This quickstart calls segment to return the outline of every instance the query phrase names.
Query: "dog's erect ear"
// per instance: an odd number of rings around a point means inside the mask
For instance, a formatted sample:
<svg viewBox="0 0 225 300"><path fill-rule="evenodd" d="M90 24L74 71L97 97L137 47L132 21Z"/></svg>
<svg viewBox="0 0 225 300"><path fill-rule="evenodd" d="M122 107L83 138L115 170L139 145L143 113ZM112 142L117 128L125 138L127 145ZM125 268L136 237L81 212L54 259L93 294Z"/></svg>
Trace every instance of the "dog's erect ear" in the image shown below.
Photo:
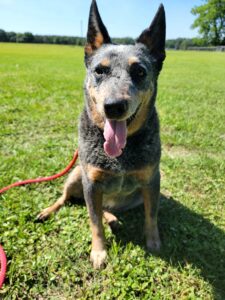
<svg viewBox="0 0 225 300"><path fill-rule="evenodd" d="M149 50L151 55L155 57L159 63L162 63L165 58L165 42L166 28L165 13L164 6L161 4L150 26L150 27L143 31L137 40L138 43L141 43L145 45Z"/></svg>
<svg viewBox="0 0 225 300"><path fill-rule="evenodd" d="M90 10L88 27L87 38L87 42L85 48L85 58L88 58L93 52L99 48L104 44L111 43L111 40L108 33L106 28L101 19L96 2L95 0L92 0L92 2Z"/></svg>

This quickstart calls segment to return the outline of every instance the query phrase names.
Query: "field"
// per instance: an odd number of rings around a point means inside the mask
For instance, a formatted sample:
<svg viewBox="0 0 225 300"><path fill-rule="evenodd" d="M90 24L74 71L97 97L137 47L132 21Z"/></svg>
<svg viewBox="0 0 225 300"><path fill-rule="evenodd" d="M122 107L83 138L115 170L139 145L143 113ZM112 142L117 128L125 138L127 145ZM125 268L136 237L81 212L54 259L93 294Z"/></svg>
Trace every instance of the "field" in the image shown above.
<svg viewBox="0 0 225 300"><path fill-rule="evenodd" d="M154 299L225 299L225 121L225 53L183 52L167 52L167 58L160 78L157 105L161 122L163 152L161 165L162 175L161 202L159 216L159 225L163 246L159 255L151 255L146 252L142 233L143 221L143 208L120 215L121 227L117 234L113 234L106 228L107 243L109 256L107 267L100 271L93 270L89 261L90 243L91 239L87 214L85 206L78 204L67 205L57 214L44 223L34 223L37 213L56 200L60 194L64 178L48 183L17 188L11 190L0 196L0 243L4 246L8 259L7 279L0 293L0 299ZM83 82L85 71L83 61L83 49L69 46L0 44L0 188L18 180L54 174L64 168L70 160L77 145L77 130L78 116L83 106Z"/></svg>

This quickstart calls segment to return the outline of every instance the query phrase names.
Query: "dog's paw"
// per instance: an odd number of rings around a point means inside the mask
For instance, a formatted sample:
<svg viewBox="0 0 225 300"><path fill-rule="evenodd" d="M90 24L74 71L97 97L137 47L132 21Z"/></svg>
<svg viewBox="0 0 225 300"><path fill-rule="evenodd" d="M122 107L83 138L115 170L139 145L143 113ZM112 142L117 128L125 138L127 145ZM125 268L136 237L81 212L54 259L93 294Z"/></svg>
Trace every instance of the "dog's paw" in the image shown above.
<svg viewBox="0 0 225 300"><path fill-rule="evenodd" d="M146 243L147 249L151 252L158 252L160 250L161 246L161 242L159 236L155 236L157 237L151 237L147 238Z"/></svg>
<svg viewBox="0 0 225 300"><path fill-rule="evenodd" d="M39 214L37 216L36 220L39 221L43 221L49 218L49 217L52 212L51 208L49 207L47 208L46 208Z"/></svg>
<svg viewBox="0 0 225 300"><path fill-rule="evenodd" d="M91 261L93 264L94 269L100 269L104 267L105 265L106 260L107 256L107 254L106 250L92 250L90 256Z"/></svg>

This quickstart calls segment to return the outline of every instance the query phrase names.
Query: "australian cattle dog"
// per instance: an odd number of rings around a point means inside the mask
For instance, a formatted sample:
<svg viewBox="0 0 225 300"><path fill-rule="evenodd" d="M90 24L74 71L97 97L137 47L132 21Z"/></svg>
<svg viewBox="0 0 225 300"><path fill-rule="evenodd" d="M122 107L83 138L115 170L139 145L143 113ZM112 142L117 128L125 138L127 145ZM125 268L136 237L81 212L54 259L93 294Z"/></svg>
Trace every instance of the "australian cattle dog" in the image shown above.
<svg viewBox="0 0 225 300"><path fill-rule="evenodd" d="M105 264L107 255L102 217L110 224L117 223L117 218L113 213L133 208L144 202L145 214L145 231L147 247L150 251L160 250L160 240L157 223L157 218L160 188L160 173L159 168L161 152L159 122L155 105L157 90L157 80L165 58L165 14L163 5L160 6L149 28L143 31L137 39L135 45L117 45L113 43L101 18L95 0L91 4L85 52L86 77L85 84L85 105L79 121L79 163L71 173L66 181L63 194L53 205L43 210L38 217L42 220L49 216L53 212L57 211L70 197L81 198L85 200L89 215L92 235L92 248L90 256L94 268L100 268Z"/></svg>

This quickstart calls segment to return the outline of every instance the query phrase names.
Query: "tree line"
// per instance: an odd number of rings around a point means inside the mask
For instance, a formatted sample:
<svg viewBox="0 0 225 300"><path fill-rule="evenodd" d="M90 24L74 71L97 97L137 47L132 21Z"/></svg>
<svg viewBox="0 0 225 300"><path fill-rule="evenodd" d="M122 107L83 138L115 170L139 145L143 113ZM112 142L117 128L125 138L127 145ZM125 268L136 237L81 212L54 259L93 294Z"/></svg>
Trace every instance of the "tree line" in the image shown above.
<svg viewBox="0 0 225 300"><path fill-rule="evenodd" d="M27 43L34 43L55 44L72 45L85 46L86 39L82 37L74 36L68 36L46 35L34 35L29 32L21 33L11 32L7 32L0 28L0 42L4 42ZM199 38L188 39L184 38L179 38L175 39L171 39L166 41L166 49L180 49L184 50L190 47L194 47L207 46L209 45L206 40ZM128 36L123 38L113 38L113 42L117 44L134 44L136 40Z"/></svg>
<svg viewBox="0 0 225 300"><path fill-rule="evenodd" d="M202 38L178 38L176 39L170 39L166 41L166 48L169 49L182 50L186 50L191 47L205 47L212 46L211 44L207 42L208 41Z"/></svg>
<svg viewBox="0 0 225 300"><path fill-rule="evenodd" d="M0 29L0 42L4 42L25 43L36 43L53 44L74 45L84 46L86 41L86 38L81 37L77 36L69 36L47 35L34 35L30 32L21 33L11 32L7 32L2 29ZM135 40L129 37L124 37L126 38L114 38L113 41L114 43L123 44L134 44Z"/></svg>
<svg viewBox="0 0 225 300"><path fill-rule="evenodd" d="M0 42L4 42L23 43L34 43L55 44L65 44L72 45L84 45L85 41L85 39L80 37L64 36L50 35L34 35L30 32L21 33L11 32L7 32L2 29L0 29Z"/></svg>

